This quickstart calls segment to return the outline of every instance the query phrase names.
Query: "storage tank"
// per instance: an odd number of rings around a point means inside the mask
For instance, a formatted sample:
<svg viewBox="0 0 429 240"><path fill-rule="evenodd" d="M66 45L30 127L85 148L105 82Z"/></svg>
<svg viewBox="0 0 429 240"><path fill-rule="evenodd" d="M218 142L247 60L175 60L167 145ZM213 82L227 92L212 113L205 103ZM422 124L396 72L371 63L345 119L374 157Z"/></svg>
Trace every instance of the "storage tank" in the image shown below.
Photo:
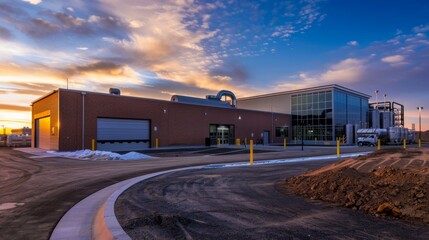
<svg viewBox="0 0 429 240"><path fill-rule="evenodd" d="M354 143L357 143L358 141L358 136L357 131L361 128L360 125L361 124L355 124L354 127Z"/></svg>
<svg viewBox="0 0 429 240"><path fill-rule="evenodd" d="M376 129L380 128L380 112L377 110L373 110L369 112L369 119L370 127Z"/></svg>
<svg viewBox="0 0 429 240"><path fill-rule="evenodd" d="M392 126L393 126L393 112L380 112L380 118L381 128L387 129Z"/></svg>
<svg viewBox="0 0 429 240"><path fill-rule="evenodd" d="M408 135L408 143L413 143L417 142L415 140L415 131L411 130L409 130Z"/></svg>
<svg viewBox="0 0 429 240"><path fill-rule="evenodd" d="M406 138L405 129L401 127L400 130L401 134L400 135L400 142L402 143L405 138Z"/></svg>
<svg viewBox="0 0 429 240"><path fill-rule="evenodd" d="M353 144L354 134L353 128L353 124L346 124L346 143L349 144Z"/></svg>
<svg viewBox="0 0 429 240"><path fill-rule="evenodd" d="M399 127L389 127L388 131L389 139L389 143L392 144L396 144L400 143L401 135L401 131Z"/></svg>

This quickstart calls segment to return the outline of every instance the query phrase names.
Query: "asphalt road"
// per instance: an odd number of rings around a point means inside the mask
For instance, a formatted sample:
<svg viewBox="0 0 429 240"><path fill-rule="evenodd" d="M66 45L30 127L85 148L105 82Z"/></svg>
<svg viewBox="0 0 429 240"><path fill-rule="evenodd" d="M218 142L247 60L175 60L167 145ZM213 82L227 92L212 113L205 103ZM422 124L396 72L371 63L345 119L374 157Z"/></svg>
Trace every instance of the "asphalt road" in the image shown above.
<svg viewBox="0 0 429 240"><path fill-rule="evenodd" d="M333 162L332 160L271 165L183 171L164 175L148 180L134 186L121 195L116 204L116 214L122 226L133 239L390 239L429 239L429 228L424 226L417 226L393 220L377 219L363 213L321 202L303 199L284 192L280 186L284 179Z"/></svg>
<svg viewBox="0 0 429 240"><path fill-rule="evenodd" d="M171 157L133 161L86 161L61 158L32 158L32 155L12 150L8 148L0 147L0 239L48 239L56 224L67 211L78 202L93 193L103 188L123 180L149 173L182 167L226 162L247 161L249 156L245 154L213 156L183 156L179 154L173 155L179 157ZM262 153L255 155L255 160L275 159L291 157L335 154L335 147L316 148L306 147L306 152L301 152L298 147L288 147L287 151L281 152ZM368 151L370 148L344 148L341 153L360 151Z"/></svg>

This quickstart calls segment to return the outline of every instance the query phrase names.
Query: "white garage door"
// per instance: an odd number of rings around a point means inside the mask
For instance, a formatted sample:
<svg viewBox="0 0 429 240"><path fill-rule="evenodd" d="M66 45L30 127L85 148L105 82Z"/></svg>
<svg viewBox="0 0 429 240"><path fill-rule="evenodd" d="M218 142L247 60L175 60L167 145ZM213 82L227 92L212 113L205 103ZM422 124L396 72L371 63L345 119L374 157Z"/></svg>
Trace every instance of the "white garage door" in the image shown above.
<svg viewBox="0 0 429 240"><path fill-rule="evenodd" d="M97 150L122 151L128 151L148 149L150 146L150 120L141 120L119 119L101 118L97 118Z"/></svg>
<svg viewBox="0 0 429 240"><path fill-rule="evenodd" d="M35 147L37 148L46 149L50 149L50 117L43 117L45 118L36 119L36 123L35 142Z"/></svg>

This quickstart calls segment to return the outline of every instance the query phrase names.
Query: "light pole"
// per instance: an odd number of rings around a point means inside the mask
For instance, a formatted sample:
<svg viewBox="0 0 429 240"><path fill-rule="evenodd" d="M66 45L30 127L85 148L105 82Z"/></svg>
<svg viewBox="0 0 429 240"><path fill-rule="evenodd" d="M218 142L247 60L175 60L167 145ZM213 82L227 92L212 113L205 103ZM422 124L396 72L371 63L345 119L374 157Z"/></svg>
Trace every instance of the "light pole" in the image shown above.
<svg viewBox="0 0 429 240"><path fill-rule="evenodd" d="M301 121L301 139L302 137L301 146L301 150L304 151L304 121Z"/></svg>
<svg viewBox="0 0 429 240"><path fill-rule="evenodd" d="M421 112L423 109L423 107L417 107L417 108L419 111L419 147L421 147Z"/></svg>
<svg viewBox="0 0 429 240"><path fill-rule="evenodd" d="M3 130L3 132L2 137L1 137L4 142L4 145L6 145L5 129L5 125L1 125Z"/></svg>
<svg viewBox="0 0 429 240"><path fill-rule="evenodd" d="M378 94L379 90L375 90L376 102L375 109L378 109Z"/></svg>

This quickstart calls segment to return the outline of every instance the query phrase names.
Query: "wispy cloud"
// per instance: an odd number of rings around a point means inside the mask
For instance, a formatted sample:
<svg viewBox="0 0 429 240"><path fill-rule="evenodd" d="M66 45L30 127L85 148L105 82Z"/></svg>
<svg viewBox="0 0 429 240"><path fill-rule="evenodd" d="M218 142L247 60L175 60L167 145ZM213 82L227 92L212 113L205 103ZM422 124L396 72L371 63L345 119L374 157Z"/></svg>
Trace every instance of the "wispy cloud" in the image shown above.
<svg viewBox="0 0 429 240"><path fill-rule="evenodd" d="M347 44L347 45L352 46L358 46L359 45L357 41L355 40L351 41L350 40Z"/></svg>
<svg viewBox="0 0 429 240"><path fill-rule="evenodd" d="M0 104L0 109L16 111L27 111L27 112L31 110L31 107L29 106L23 106L7 104Z"/></svg>
<svg viewBox="0 0 429 240"><path fill-rule="evenodd" d="M415 32L425 32L429 31L429 25L420 25L413 28L414 33Z"/></svg>
<svg viewBox="0 0 429 240"><path fill-rule="evenodd" d="M401 55L391 55L393 56L388 56L381 59L381 61L388 63L399 63L404 61L405 59L405 57Z"/></svg>
<svg viewBox="0 0 429 240"><path fill-rule="evenodd" d="M31 4L36 5L40 4L42 1L43 0L23 0L21 1L27 2Z"/></svg>
<svg viewBox="0 0 429 240"><path fill-rule="evenodd" d="M333 64L327 68L327 70L317 73L306 71L301 72L296 75L292 76L285 84L281 82L274 86L275 89L295 89L307 87L311 87L319 85L332 84L348 84L360 81L365 71L365 64L368 60L367 58L359 59L353 58L349 58Z"/></svg>

